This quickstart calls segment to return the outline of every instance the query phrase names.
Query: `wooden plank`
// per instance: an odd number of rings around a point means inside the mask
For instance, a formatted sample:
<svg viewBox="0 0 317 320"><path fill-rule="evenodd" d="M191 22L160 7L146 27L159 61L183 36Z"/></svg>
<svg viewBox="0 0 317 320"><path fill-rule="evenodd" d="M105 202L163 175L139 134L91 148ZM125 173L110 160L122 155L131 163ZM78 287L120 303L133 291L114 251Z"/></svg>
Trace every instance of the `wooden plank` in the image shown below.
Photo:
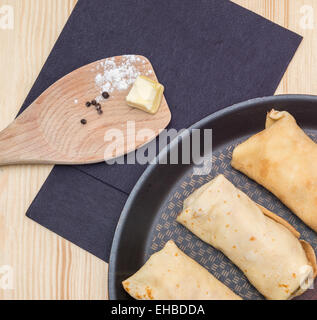
<svg viewBox="0 0 317 320"><path fill-rule="evenodd" d="M25 217L25 212L32 201L51 170L52 166L37 166L16 166L0 168L0 266L7 265L12 266L13 274L13 290L4 290L0 288L0 299L107 299L107 265L102 261ZM72 0L52 0L48 1L32 0L0 0L0 6L9 4L14 8L14 30L0 30L0 69L4 75L0 79L0 129L5 128L14 118L42 67L76 2Z"/></svg>

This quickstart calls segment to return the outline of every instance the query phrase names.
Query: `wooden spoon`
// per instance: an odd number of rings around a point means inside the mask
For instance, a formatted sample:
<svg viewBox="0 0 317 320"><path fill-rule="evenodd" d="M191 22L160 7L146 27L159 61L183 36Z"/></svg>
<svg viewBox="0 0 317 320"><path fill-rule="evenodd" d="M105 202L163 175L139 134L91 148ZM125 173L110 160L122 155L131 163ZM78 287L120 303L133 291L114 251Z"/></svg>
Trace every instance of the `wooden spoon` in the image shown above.
<svg viewBox="0 0 317 320"><path fill-rule="evenodd" d="M102 162L131 152L155 138L168 124L171 118L170 110L164 97L158 112L154 115L130 107L125 103L125 98L131 87L137 72L150 78L157 80L151 63L144 56L118 56L97 61L80 68L72 72L59 80L38 97L16 120L0 133L0 165L37 163L42 164L82 164ZM87 107L85 102L97 99L101 105L103 113L99 114L93 105ZM108 91L110 96L107 100L100 95L103 90ZM118 81L118 75L126 75L122 82ZM86 124L81 123L82 118L86 120ZM109 140L105 141L105 134ZM112 81L106 83L112 77ZM112 141L108 141L113 137Z"/></svg>

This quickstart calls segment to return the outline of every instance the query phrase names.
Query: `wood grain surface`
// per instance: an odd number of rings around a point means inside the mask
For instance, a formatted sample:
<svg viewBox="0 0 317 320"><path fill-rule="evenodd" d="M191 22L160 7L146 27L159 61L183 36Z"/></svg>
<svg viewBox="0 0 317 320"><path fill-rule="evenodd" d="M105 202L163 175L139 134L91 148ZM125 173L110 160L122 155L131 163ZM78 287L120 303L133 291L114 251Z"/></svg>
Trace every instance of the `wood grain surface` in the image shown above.
<svg viewBox="0 0 317 320"><path fill-rule="evenodd" d="M25 212L32 201L51 170L51 166L24 165L0 168L0 273L4 265L10 266L13 276L12 289L0 289L0 299L107 299L107 265L102 261L25 217ZM14 30L0 30L0 69L2 73L0 80L0 129L5 128L14 118L42 67L76 2L75 0L0 0L0 8L4 5L11 5L14 10ZM238 4L304 36L304 39L281 82L276 94L290 93L317 94L317 0L233 0ZM312 26L309 22L309 17L314 19Z"/></svg>

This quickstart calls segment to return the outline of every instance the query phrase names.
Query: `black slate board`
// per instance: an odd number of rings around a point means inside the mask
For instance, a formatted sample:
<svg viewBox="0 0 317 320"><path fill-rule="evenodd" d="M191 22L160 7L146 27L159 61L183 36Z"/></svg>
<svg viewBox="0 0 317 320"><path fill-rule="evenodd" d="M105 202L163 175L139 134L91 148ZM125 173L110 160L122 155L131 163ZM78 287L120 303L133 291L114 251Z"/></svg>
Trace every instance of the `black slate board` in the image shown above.
<svg viewBox="0 0 317 320"><path fill-rule="evenodd" d="M80 0L75 8L22 107L21 112L26 107L49 86L61 77L79 67L96 60L110 56L126 54L140 54L146 56L151 61L159 79L166 87L165 95L172 112L172 120L169 127L178 129L187 127L210 113L237 102L255 97L273 94L288 65L301 41L301 37L243 8L228 1L214 0L172 0L168 1L146 0ZM69 167L59 166L55 167L27 212L27 216L107 262L115 226L127 197L146 165L110 165L102 164Z"/></svg>

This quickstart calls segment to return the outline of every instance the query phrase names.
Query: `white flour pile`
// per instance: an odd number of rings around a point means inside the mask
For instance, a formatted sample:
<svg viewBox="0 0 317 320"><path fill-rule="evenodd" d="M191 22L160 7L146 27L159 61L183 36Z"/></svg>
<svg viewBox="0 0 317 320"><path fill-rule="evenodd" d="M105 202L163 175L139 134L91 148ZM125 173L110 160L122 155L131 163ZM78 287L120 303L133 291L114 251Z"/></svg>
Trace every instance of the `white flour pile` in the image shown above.
<svg viewBox="0 0 317 320"><path fill-rule="evenodd" d="M107 59L99 64L101 65L97 67L98 71L101 68L103 72L102 73L98 73L95 79L96 86L100 89L100 94L107 92L111 93L115 90L126 90L130 85L134 83L136 79L140 74L140 73L135 66L134 63L141 60L140 58L134 55L125 55L121 61L117 65L114 58ZM100 96L95 99L99 102L102 98ZM142 61L144 64L145 60Z"/></svg>

